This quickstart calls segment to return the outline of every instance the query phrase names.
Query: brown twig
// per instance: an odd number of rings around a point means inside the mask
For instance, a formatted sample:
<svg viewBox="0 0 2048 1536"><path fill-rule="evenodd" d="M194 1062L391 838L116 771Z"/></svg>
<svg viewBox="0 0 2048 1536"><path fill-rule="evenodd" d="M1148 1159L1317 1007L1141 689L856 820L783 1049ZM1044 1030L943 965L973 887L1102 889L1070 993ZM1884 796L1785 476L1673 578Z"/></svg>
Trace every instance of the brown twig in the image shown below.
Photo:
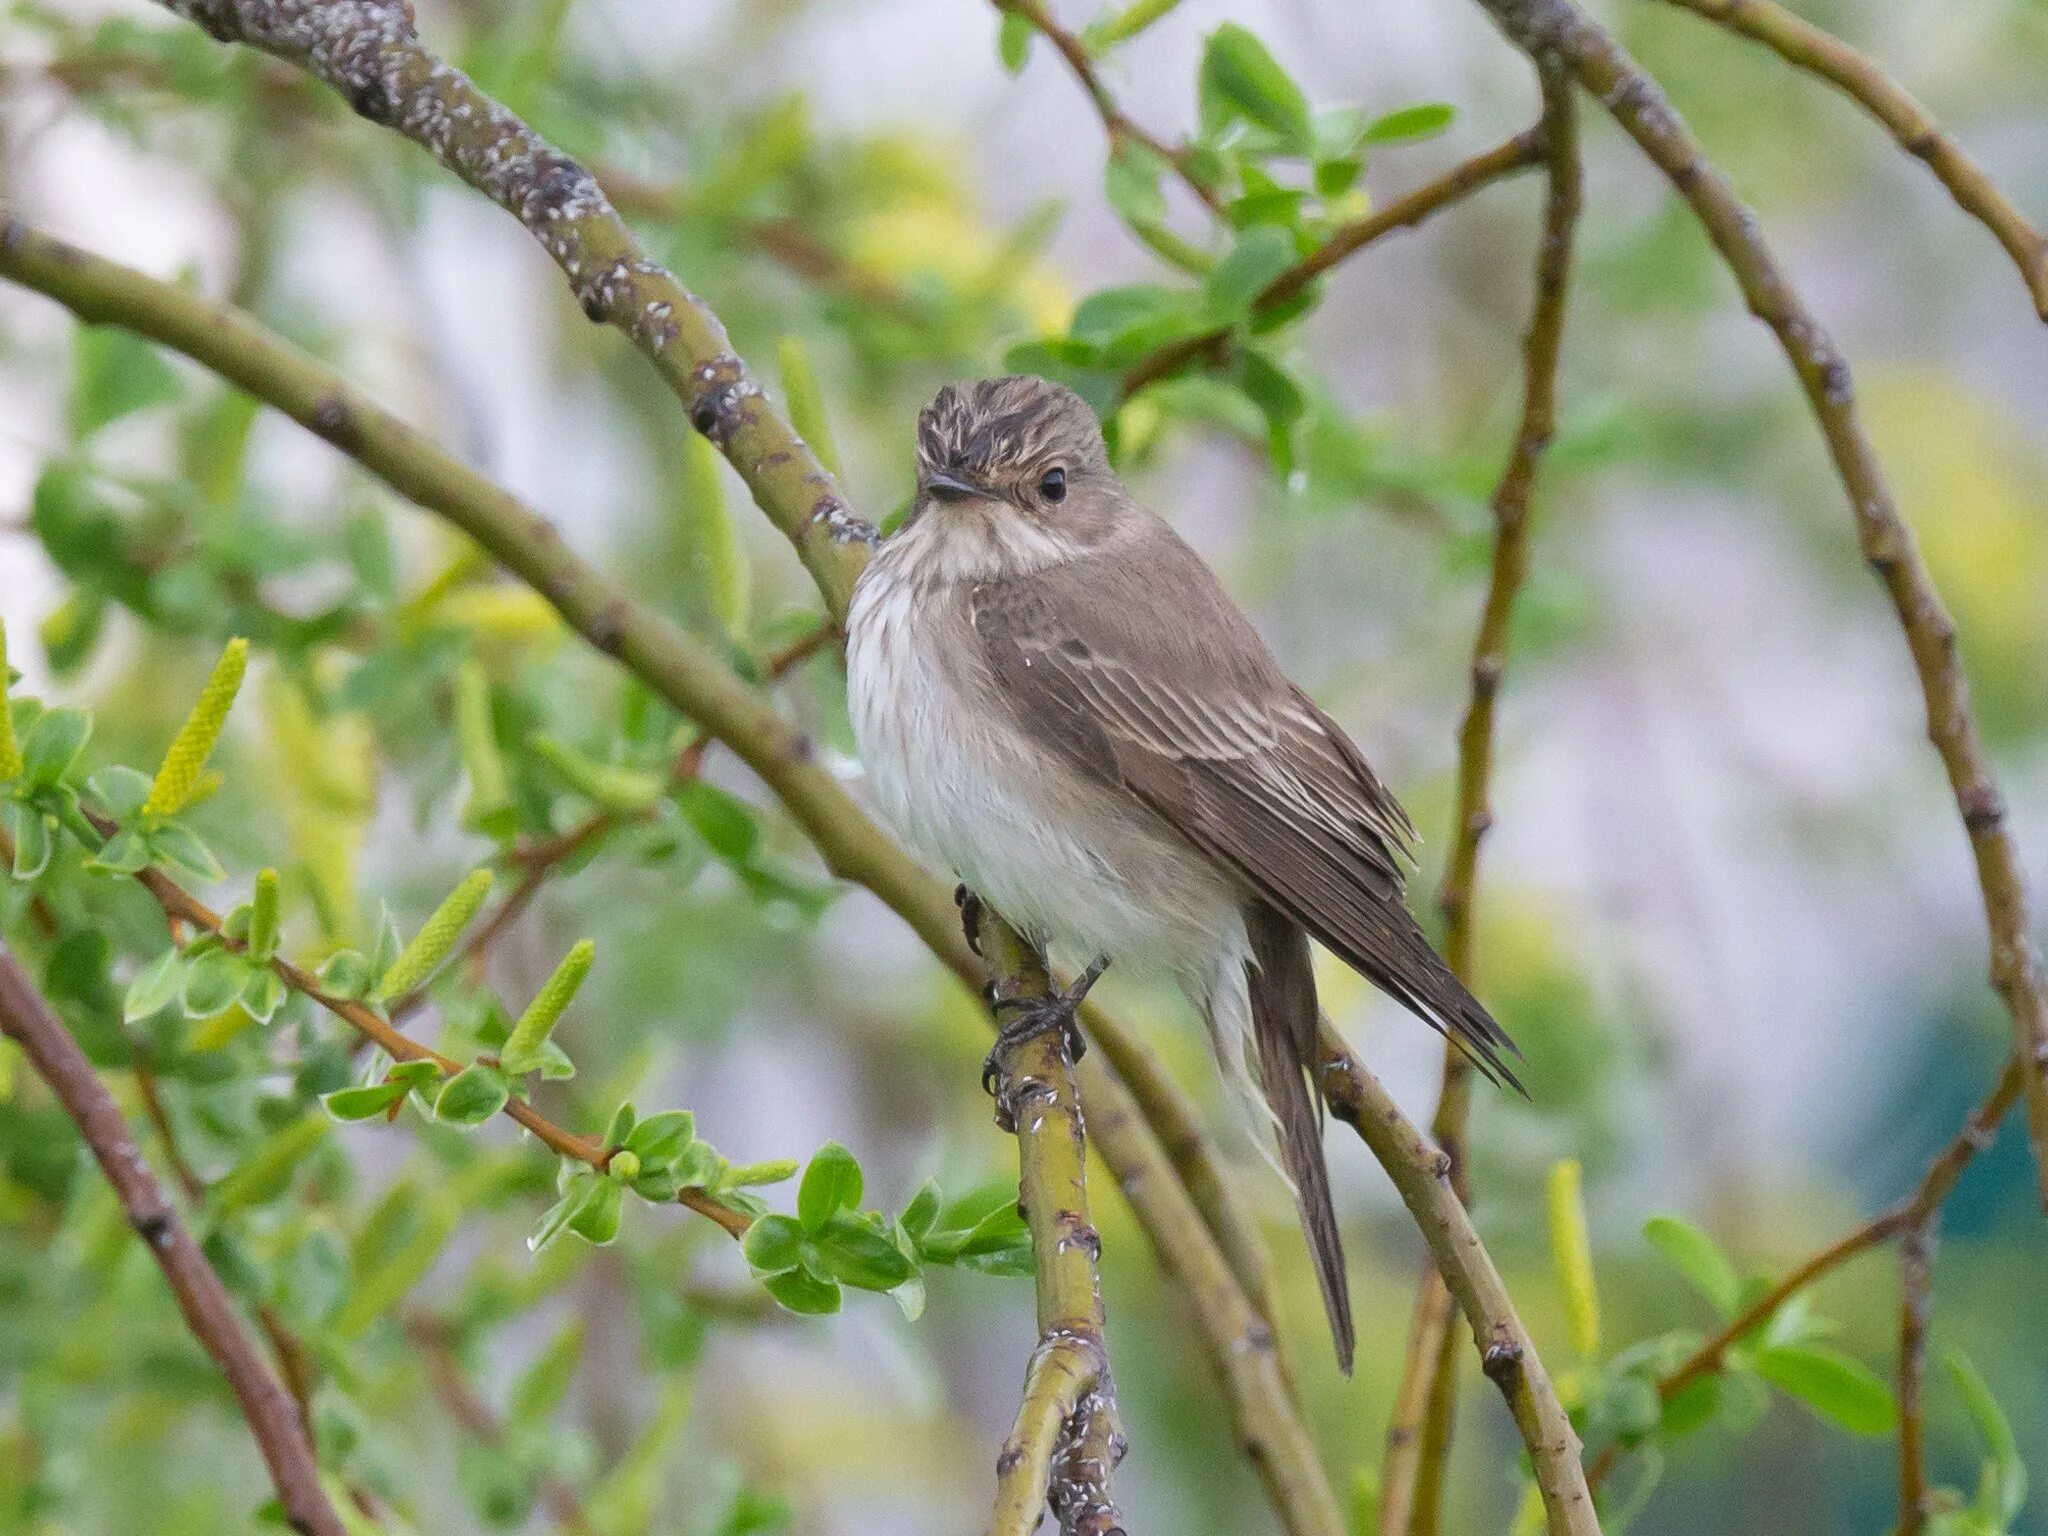
<svg viewBox="0 0 2048 1536"><path fill-rule="evenodd" d="M1983 223L2014 261L2040 318L2048 322L2048 238L2035 228L1928 111L1867 55L1769 0L1668 0L1766 46L1791 65L1827 81L1852 98L1887 129L1902 149L1925 163L1963 211Z"/></svg>
<svg viewBox="0 0 2048 1536"><path fill-rule="evenodd" d="M1861 552L1885 586L1905 636L1921 689L1928 735L1942 759L1973 853L1989 930L1991 979L2008 1012L2023 1089L2039 1199L2048 1206L2048 980L2033 942L2023 863L2008 825L2006 804L1981 742L1957 650L1957 634L1860 423L1849 365L1781 270L1756 221L1659 89L1617 42L1569 0L1480 0L1511 40L1533 58L1555 52L1685 198L1736 280L1751 311L1773 331L1808 399L1851 505Z"/></svg>
<svg viewBox="0 0 2048 1536"><path fill-rule="evenodd" d="M1932 1266L1939 1212L1931 1212L1905 1229L1900 1244L1900 1312L1897 1396L1899 1414L1898 1475L1900 1513L1897 1536L1921 1536L1930 1514L1923 1398L1927 1333L1932 1301Z"/></svg>
<svg viewBox="0 0 2048 1536"><path fill-rule="evenodd" d="M446 1327L423 1313L411 1312L402 1319L402 1328L423 1362L431 1389L447 1414L463 1430L485 1446L498 1447L505 1442L505 1427L494 1409L472 1389L455 1354ZM571 1536L597 1536L575 1488L554 1474L544 1474L536 1481L535 1492L556 1526Z"/></svg>
<svg viewBox="0 0 2048 1536"><path fill-rule="evenodd" d="M1141 126L1122 111L1097 70L1090 51L1080 37L1061 26L1041 0L993 0L998 10L1020 16L1053 46L1090 99L1109 136L1113 150L1123 142L1136 143L1172 167L1184 184L1215 214L1222 215L1225 205L1220 193L1196 174L1188 148L1171 145Z"/></svg>
<svg viewBox="0 0 2048 1536"><path fill-rule="evenodd" d="M291 1526L305 1536L345 1536L346 1529L323 1488L296 1403L266 1367L238 1321L227 1292L147 1166L117 1106L64 1025L51 1010L9 948L0 941L0 1032L14 1040L72 1119L114 1191L126 1217L164 1273L187 1325L226 1377L252 1433Z"/></svg>
<svg viewBox="0 0 2048 1536"><path fill-rule="evenodd" d="M1457 796L1450 851L1437 902L1445 921L1445 957L1465 985L1475 986L1473 908L1481 844L1494 819L1490 803L1497 699L1509 656L1514 610L1527 575L1529 514L1538 467L1556 429L1558 373L1570 281L1573 241L1581 203L1581 172L1574 87L1559 71L1540 71L1544 114L1537 134L1548 166L1548 189L1538 246L1532 310L1523 343L1523 400L1517 431L1491 503L1494 538L1490 575L1469 666L1470 696L1458 740ZM1440 1275L1424 1276L1395 1415L1390 1421L1382 1480L1381 1529L1385 1536L1433 1536L1440 1523L1442 1481L1448 1462L1460 1354L1445 1345L1453 1314ZM1461 1202L1469 1202L1469 1163L1464 1149L1471 1090L1471 1066L1462 1051L1447 1043L1432 1135L1450 1161L1452 1190Z"/></svg>
<svg viewBox="0 0 2048 1536"><path fill-rule="evenodd" d="M1462 162L1437 178L1333 232L1318 249L1275 278L1252 302L1253 313L1266 313L1298 298L1315 280L1349 256L1391 233L1418 225L1440 209L1501 178L1542 163L1543 155L1542 129L1537 126ZM1128 367L1119 387L1126 398L1148 385L1171 376L1224 344L1230 332L1220 329L1181 339L1162 347Z"/></svg>
<svg viewBox="0 0 2048 1536"><path fill-rule="evenodd" d="M1693 1382L1720 1369L1729 1349L1767 1322L1792 1297L1856 1257L1901 1234L1918 1229L1930 1230L1940 1209L1970 1161L1990 1144L2000 1123L2021 1095L2021 1075L2017 1063L2009 1059L1992 1089L1945 1147L1931 1159L1920 1180L1905 1197L1802 1261L1733 1318L1658 1382L1659 1401L1668 1403ZM1623 1448L1609 1445L1588 1471L1589 1486L1600 1487Z"/></svg>

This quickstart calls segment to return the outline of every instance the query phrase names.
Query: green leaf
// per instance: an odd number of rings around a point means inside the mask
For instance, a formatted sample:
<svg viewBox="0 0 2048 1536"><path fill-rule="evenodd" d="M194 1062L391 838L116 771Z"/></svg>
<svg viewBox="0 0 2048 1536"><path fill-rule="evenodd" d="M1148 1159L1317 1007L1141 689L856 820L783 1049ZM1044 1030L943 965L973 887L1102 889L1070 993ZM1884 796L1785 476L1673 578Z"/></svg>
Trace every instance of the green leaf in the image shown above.
<svg viewBox="0 0 2048 1536"><path fill-rule="evenodd" d="M508 1406L507 1421L511 1426L540 1425L551 1417L565 1399L581 1357L585 1333L584 1321L574 1318L560 1330L520 1376L514 1386Z"/></svg>
<svg viewBox="0 0 2048 1536"><path fill-rule="evenodd" d="M1268 130L1292 153L1307 153L1312 144L1311 116L1305 96L1257 37L1237 23L1225 23L1207 41L1200 72L1205 128L1213 117L1235 115Z"/></svg>
<svg viewBox="0 0 2048 1536"><path fill-rule="evenodd" d="M848 1150L836 1142L827 1142L814 1156L805 1171L797 1196L798 1217L805 1232L815 1235L823 1231L831 1217L838 1211L858 1209L863 1191L863 1176L858 1162Z"/></svg>
<svg viewBox="0 0 2048 1536"><path fill-rule="evenodd" d="M1456 115L1455 108L1447 103L1425 103L1397 110L1375 120L1367 127L1363 136L1364 143L1375 144L1417 141L1438 135L1449 127Z"/></svg>
<svg viewBox="0 0 2048 1536"><path fill-rule="evenodd" d="M589 1185L568 1221L568 1230L596 1246L606 1246L616 1238L621 1225L623 1190L619 1183L598 1175L587 1175Z"/></svg>
<svg viewBox="0 0 2048 1536"><path fill-rule="evenodd" d="M188 968L179 996L185 1015L190 1018L207 1018L221 1013L236 1001L249 976L249 967L241 955L221 948L200 955Z"/></svg>
<svg viewBox="0 0 2048 1536"><path fill-rule="evenodd" d="M269 1202L285 1192L297 1167L332 1131L332 1121L317 1114L305 1115L269 1135L245 1161L212 1187L207 1203L218 1216Z"/></svg>
<svg viewBox="0 0 2048 1536"><path fill-rule="evenodd" d="M762 1283L770 1294L789 1311L804 1315L829 1315L840 1311L842 1297L839 1285L829 1280L818 1279L798 1268L764 1277Z"/></svg>
<svg viewBox="0 0 2048 1536"><path fill-rule="evenodd" d="M1002 16L998 33L998 51L1000 61L1006 72L1014 76L1020 73L1026 61L1034 30L1024 15L1014 11L1006 11Z"/></svg>
<svg viewBox="0 0 2048 1536"><path fill-rule="evenodd" d="M1720 1408L1724 1377L1716 1372L1694 1378L1664 1403L1658 1429L1663 1438L1675 1440L1693 1432L1711 1421Z"/></svg>
<svg viewBox="0 0 2048 1536"><path fill-rule="evenodd" d="M267 967L255 970L243 987L239 1000L242 1007L259 1024L267 1024L273 1019L288 997L288 990L281 978Z"/></svg>
<svg viewBox="0 0 2048 1536"><path fill-rule="evenodd" d="M467 1126L480 1124L498 1113L510 1098L510 1084L504 1073L486 1063L476 1062L466 1067L446 1082L435 1099L433 1110L435 1118L446 1123Z"/></svg>
<svg viewBox="0 0 2048 1536"><path fill-rule="evenodd" d="M151 788L150 777L131 767L117 764L103 769L93 775L88 786L93 796L117 822L130 820L139 812Z"/></svg>
<svg viewBox="0 0 2048 1536"><path fill-rule="evenodd" d="M1107 162L1105 177L1105 196L1112 208L1128 223L1135 227L1148 227L1160 225L1166 217L1167 203L1159 182L1168 169L1168 163L1154 151L1129 139L1121 139L1116 144Z"/></svg>
<svg viewBox="0 0 2048 1536"><path fill-rule="evenodd" d="M897 1247L892 1237L859 1218L843 1213L834 1217L818 1237L818 1248L831 1277L856 1288L885 1292L911 1279L915 1269L910 1260Z"/></svg>
<svg viewBox="0 0 2048 1536"><path fill-rule="evenodd" d="M89 867L115 874L132 875L148 867L151 861L150 840L136 827L126 827L116 832L94 855Z"/></svg>
<svg viewBox="0 0 2048 1536"><path fill-rule="evenodd" d="M2029 1477L2007 1417L1972 1362L1958 1349L1944 1353L1944 1363L1988 1451L1980 1482L1977 1511L2000 1532L2010 1526L2025 1503Z"/></svg>
<svg viewBox="0 0 2048 1536"><path fill-rule="evenodd" d="M1680 1218L1660 1215L1651 1218L1644 1227L1645 1239L1707 1299L1723 1317L1734 1317L1739 1307L1741 1284L1737 1270L1720 1246L1704 1230Z"/></svg>
<svg viewBox="0 0 2048 1536"><path fill-rule="evenodd" d="M178 377L156 348L130 331L95 324L78 330L70 418L73 440L81 440L124 415L175 399L178 393Z"/></svg>
<svg viewBox="0 0 2048 1536"><path fill-rule="evenodd" d="M22 783L29 788L45 788L56 784L70 772L92 732L93 718L82 710L66 706L44 711L21 745L23 761Z"/></svg>
<svg viewBox="0 0 2048 1536"><path fill-rule="evenodd" d="M322 1104L335 1118L345 1121L364 1121L386 1114L411 1091L406 1083L389 1081L340 1090L323 1097Z"/></svg>
<svg viewBox="0 0 2048 1536"><path fill-rule="evenodd" d="M794 1269L799 1263L805 1230L792 1218L782 1214L773 1214L756 1220L748 1229L742 1242L742 1251L750 1266L759 1273L772 1274Z"/></svg>
<svg viewBox="0 0 2048 1536"><path fill-rule="evenodd" d="M940 1189L936 1181L928 1178L901 1214L900 1222L914 1242L919 1242L930 1233L936 1223L941 1201Z"/></svg>
<svg viewBox="0 0 2048 1536"><path fill-rule="evenodd" d="M1248 316L1258 295L1294 263L1296 252L1293 237L1287 230L1275 224L1257 224L1246 230L1231 251L1213 268L1204 285L1204 297L1217 320L1233 323Z"/></svg>
<svg viewBox="0 0 2048 1536"><path fill-rule="evenodd" d="M10 800L5 803L5 815L9 836L14 846L12 873L18 880L31 880L40 876L48 866L53 850L52 819L37 807L19 800Z"/></svg>
<svg viewBox="0 0 2048 1536"><path fill-rule="evenodd" d="M125 993L123 1009L125 1022L132 1024L157 1014L180 996L184 977L184 958L174 945L165 950L136 974Z"/></svg>
<svg viewBox="0 0 2048 1536"><path fill-rule="evenodd" d="M1889 1387L1863 1364L1834 1351L1811 1347L1780 1346L1755 1351L1750 1363L1759 1376L1852 1432L1871 1436L1891 1434L1897 1423L1897 1407Z"/></svg>
<svg viewBox="0 0 2048 1536"><path fill-rule="evenodd" d="M148 834L152 860L185 877L205 883L215 883L225 878L225 871L209 846L195 833L181 823L173 821L156 826Z"/></svg>
<svg viewBox="0 0 2048 1536"><path fill-rule="evenodd" d="M698 778L678 788L675 798L685 817L714 853L729 863L744 864L752 857L760 841L761 833L756 813L748 802Z"/></svg>
<svg viewBox="0 0 2048 1536"><path fill-rule="evenodd" d="M368 958L353 950L342 950L329 957L318 969L316 977L323 992L338 998L359 999L364 996L376 975Z"/></svg>
<svg viewBox="0 0 2048 1536"><path fill-rule="evenodd" d="M717 1183L722 1188L733 1188L770 1185L783 1182L795 1176L802 1165L795 1159L772 1159L759 1162L731 1166L718 1176Z"/></svg>
<svg viewBox="0 0 2048 1536"><path fill-rule="evenodd" d="M635 1153L645 1171L658 1171L671 1167L695 1139L694 1116L690 1111L666 1111L651 1116L633 1127L623 1143L624 1149Z"/></svg>

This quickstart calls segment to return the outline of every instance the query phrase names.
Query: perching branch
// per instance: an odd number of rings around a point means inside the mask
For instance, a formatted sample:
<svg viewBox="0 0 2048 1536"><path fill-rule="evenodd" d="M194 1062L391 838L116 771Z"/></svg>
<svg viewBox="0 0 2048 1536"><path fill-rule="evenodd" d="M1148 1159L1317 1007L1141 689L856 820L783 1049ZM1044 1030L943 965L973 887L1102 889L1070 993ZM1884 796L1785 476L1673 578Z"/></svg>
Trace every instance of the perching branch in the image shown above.
<svg viewBox="0 0 2048 1536"><path fill-rule="evenodd" d="M1033 1236L1039 1339L1028 1369L1023 1401L997 1462L998 1486L990 1536L1032 1536L1050 1501L1065 1532L1106 1533L1118 1524L1108 1479L1123 1451L1103 1329L1104 1320L1097 1266L1101 1243L1090 1217L1085 1177L1085 1130L1073 1069L1061 1031L1048 1029L996 1050L994 1087L1000 1123L1017 1135L1019 1160L1019 1203ZM989 969L991 1001L999 1003L1048 998L1054 989L1043 960L1005 924L981 920L984 910L977 901L969 906ZM1071 1469L1084 1463L1084 1486L1075 1485ZM1084 1503L1093 1525L1079 1524Z"/></svg>
<svg viewBox="0 0 2048 1536"><path fill-rule="evenodd" d="M1194 194L1215 214L1222 215L1225 206L1217 190L1195 174L1188 149L1170 145L1132 120L1119 106L1096 70L1095 62L1083 40L1059 24L1042 0L994 0L998 10L1020 16L1055 48L1089 97L1110 138L1112 150L1125 140L1139 145L1169 165Z"/></svg>
<svg viewBox="0 0 2048 1536"><path fill-rule="evenodd" d="M1751 310L1771 329L1800 380L1851 504L1861 551L1887 589L1906 638L1923 696L1928 733L1943 762L1974 856L1990 936L1990 976L2010 1015L2015 1057L2021 1069L2039 1196L2048 1205L2048 979L2033 943L2023 864L2008 825L2006 805L1981 742L1958 654L1956 629L1929 574L1856 414L1852 375L1830 336L1805 306L1762 238L1758 223L1655 84L1615 40L1568 0L1480 0L1511 41L1534 59L1555 52L1685 198L1735 278Z"/></svg>
<svg viewBox="0 0 2048 1536"><path fill-rule="evenodd" d="M1582 180L1574 88L1556 70L1541 70L1543 113L1538 136L1548 168L1546 201L1537 251L1533 307L1524 340L1523 399L1517 431L1491 503L1494 538L1490 576L1469 667L1470 696L1458 740L1457 795L1450 850L1437 901L1445 921L1445 960L1468 987L1475 985L1473 906L1481 844L1494 819L1490 804L1497 698L1506 667L1515 607L1527 574L1529 508L1540 460L1556 430L1558 373ZM1448 1463L1459 1354L1445 1346L1452 1315L1440 1273L1425 1274L1383 1463L1381 1522L1382 1536L1433 1536L1439 1525L1442 1481ZM1469 1203L1469 1166L1464 1148L1473 1074L1467 1056L1447 1041L1432 1136L1451 1164L1451 1188L1460 1202Z"/></svg>
<svg viewBox="0 0 2048 1536"><path fill-rule="evenodd" d="M1318 249L1276 277L1252 302L1253 313L1266 313L1299 297L1312 282L1346 258L1387 235L1420 224L1432 214L1495 181L1542 163L1544 133L1539 125L1457 165L1439 177L1333 232ZM1120 392L1127 397L1152 383L1171 376L1224 344L1230 332L1218 329L1172 342L1134 363L1123 375Z"/></svg>
<svg viewBox="0 0 2048 1536"><path fill-rule="evenodd" d="M260 1451L291 1527L305 1536L345 1536L345 1526L325 1492L294 1399L266 1367L238 1320L227 1292L148 1167L120 1111L65 1026L56 1017L10 949L0 941L0 1033L15 1041L71 1118L113 1189L125 1216L163 1272L189 1328L226 1377Z"/></svg>
<svg viewBox="0 0 2048 1536"><path fill-rule="evenodd" d="M1883 125L1906 152L1924 161L1961 209L1988 228L2014 262L2041 318L2048 322L2048 238L2033 226L1927 110L1867 55L1769 0L1668 0L1772 49L1789 64L1827 81L1852 98Z"/></svg>
<svg viewBox="0 0 2048 1536"><path fill-rule="evenodd" d="M1527 1449L1552 1536L1598 1536L1599 1523L1582 1465L1580 1441L1504 1284L1451 1186L1446 1157L1410 1122L1376 1078L1353 1057L1325 1019L1319 1077L1332 1113L1356 1129L1386 1170L1419 1227L1438 1270L1470 1326L1485 1374L1504 1395Z"/></svg>
<svg viewBox="0 0 2048 1536"><path fill-rule="evenodd" d="M576 630L735 751L779 795L837 876L863 884L896 910L958 977L978 987L982 969L961 936L950 892L919 869L867 819L793 728L709 648L641 609L565 546L546 519L348 386L338 375L242 314L40 234L0 209L0 275L58 300L86 320L123 326L191 357L321 435L408 498L462 529L506 568L543 594ZM1241 1434L1257 1451L1258 1469L1292 1536L1336 1536L1342 1530L1335 1501L1273 1355L1270 1326L1251 1309L1210 1232L1128 1092L1091 1058L1080 1074L1098 1148L1123 1189L1163 1267L1182 1280L1196 1308ZM1107 1055L1144 1051L1111 1015L1091 1008L1083 1020ZM1218 1200L1231 1198L1219 1173L1212 1186ZM1155 1068L1160 1093L1178 1094Z"/></svg>

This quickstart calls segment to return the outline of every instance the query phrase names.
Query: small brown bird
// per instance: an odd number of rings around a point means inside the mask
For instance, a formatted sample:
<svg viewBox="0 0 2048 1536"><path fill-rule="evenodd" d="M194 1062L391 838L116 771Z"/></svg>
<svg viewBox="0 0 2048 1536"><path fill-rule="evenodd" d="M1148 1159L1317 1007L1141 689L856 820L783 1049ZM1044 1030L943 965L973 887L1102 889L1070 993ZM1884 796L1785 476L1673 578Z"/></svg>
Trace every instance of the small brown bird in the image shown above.
<svg viewBox="0 0 2048 1536"><path fill-rule="evenodd" d="M919 419L917 494L909 519L863 572L848 615L849 687L858 746L882 814L917 852L949 869L1010 923L1063 956L1170 972L1203 1016L1225 1079L1262 1089L1315 1262L1341 1365L1350 1370L1354 1331L1323 1154L1311 936L1467 1051L1489 1078L1515 1083L1502 1057L1514 1045L1439 958L1402 902L1413 825L1342 730L1289 680L1211 572L1167 524L1133 500L1110 468L1095 415L1074 392L1034 377L1016 376L944 388Z"/></svg>

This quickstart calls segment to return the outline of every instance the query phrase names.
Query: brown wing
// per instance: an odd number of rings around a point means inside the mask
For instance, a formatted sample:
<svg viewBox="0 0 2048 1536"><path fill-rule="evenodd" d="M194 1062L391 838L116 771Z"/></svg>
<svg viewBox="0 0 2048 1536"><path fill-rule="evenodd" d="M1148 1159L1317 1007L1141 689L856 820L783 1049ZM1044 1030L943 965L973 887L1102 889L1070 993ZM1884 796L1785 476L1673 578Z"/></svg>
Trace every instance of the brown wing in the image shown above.
<svg viewBox="0 0 2048 1536"><path fill-rule="evenodd" d="M974 591L972 618L995 682L1022 724L1103 782L1125 789L1202 851L1236 873L1252 890L1428 1023L1456 1040L1489 1076L1519 1087L1501 1053L1520 1053L1436 954L1402 902L1413 825L1338 726L1290 682L1197 556L1162 524L1155 523L1142 548L1068 564L1022 580L985 583Z"/></svg>

